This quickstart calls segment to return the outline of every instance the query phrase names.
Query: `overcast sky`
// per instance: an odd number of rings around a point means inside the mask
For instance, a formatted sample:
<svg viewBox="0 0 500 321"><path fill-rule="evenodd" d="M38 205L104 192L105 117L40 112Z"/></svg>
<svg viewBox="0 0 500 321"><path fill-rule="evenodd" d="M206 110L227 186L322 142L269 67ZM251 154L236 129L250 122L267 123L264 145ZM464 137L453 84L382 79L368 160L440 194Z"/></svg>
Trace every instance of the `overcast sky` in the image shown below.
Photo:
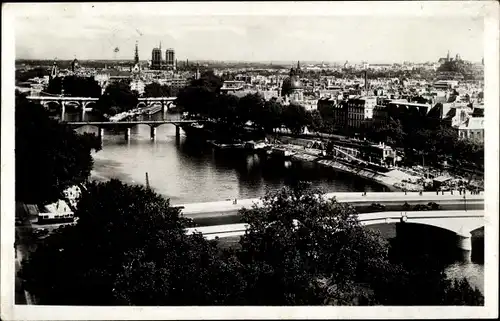
<svg viewBox="0 0 500 321"><path fill-rule="evenodd" d="M465 60L480 61L483 56L483 18L463 15L443 16L361 16L357 15L327 16L298 16L272 15L191 15L175 16L159 15L153 10L148 13L134 14L127 11L128 4L117 4L121 14L111 14L110 9L91 14L77 9L77 5L66 5L67 10L61 11L60 7L46 8L37 14L31 14L26 11L15 19L16 58L43 59L114 59L114 47L119 47L116 59L133 59L134 45L138 40L140 60L151 59L151 50L161 42L162 49L174 48L178 60L191 59L261 61L345 61L356 62L364 60L373 63L412 61L436 61L450 50L453 56L458 52ZM287 5L286 3L279 3L274 6Z"/></svg>

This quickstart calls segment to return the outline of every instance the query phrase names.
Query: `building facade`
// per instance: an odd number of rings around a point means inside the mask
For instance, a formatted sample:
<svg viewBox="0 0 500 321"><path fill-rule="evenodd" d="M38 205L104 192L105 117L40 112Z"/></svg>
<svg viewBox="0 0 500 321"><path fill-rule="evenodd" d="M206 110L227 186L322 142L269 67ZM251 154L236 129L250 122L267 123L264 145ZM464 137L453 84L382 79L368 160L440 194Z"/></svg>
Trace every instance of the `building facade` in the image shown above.
<svg viewBox="0 0 500 321"><path fill-rule="evenodd" d="M484 117L470 117L463 123L456 126L455 127L458 133L458 137L461 139L475 140L480 142L484 142Z"/></svg>
<svg viewBox="0 0 500 321"><path fill-rule="evenodd" d="M160 70L162 66L162 58L161 49L159 48L153 48L152 52L151 69L156 70Z"/></svg>
<svg viewBox="0 0 500 321"><path fill-rule="evenodd" d="M373 110L377 103L376 97L357 97L347 100L347 126L350 128L360 128L365 121L373 118Z"/></svg>
<svg viewBox="0 0 500 321"><path fill-rule="evenodd" d="M175 63L175 53L174 49L170 48L168 49L167 49L165 54L166 60L165 58L167 70L168 69L174 70L176 68Z"/></svg>

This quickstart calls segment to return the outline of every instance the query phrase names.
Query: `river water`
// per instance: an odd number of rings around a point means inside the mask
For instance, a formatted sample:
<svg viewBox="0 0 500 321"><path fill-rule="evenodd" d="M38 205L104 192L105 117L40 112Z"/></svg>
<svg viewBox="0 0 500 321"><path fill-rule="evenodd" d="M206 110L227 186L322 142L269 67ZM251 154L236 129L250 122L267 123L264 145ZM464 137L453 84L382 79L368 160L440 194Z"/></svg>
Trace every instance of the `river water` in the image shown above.
<svg viewBox="0 0 500 321"><path fill-rule="evenodd" d="M93 154L94 168L90 178L97 180L107 180L111 178L117 178L127 183L145 185L148 172L150 186L158 193L170 199L172 204L177 204L235 199L252 198L263 196L267 190L276 190L289 183L299 180L307 180L327 192L344 192L387 191L386 187L351 175L318 168L312 164L302 163L278 162L252 155L217 152L186 137L182 131L179 140L175 136L175 125L165 124L158 127L156 140L151 141L149 125L139 125L132 128L129 141L125 140L124 133L113 133L105 130L102 150ZM484 293L484 264L480 262L465 264L457 263L450 264L446 270L448 276L452 278L465 277ZM168 115L155 114L150 119L179 119L179 115ZM97 133L97 128L89 126L78 128L77 132L88 132ZM68 114L64 117L68 120L80 120L79 114ZM84 120L95 120L94 116L87 113Z"/></svg>

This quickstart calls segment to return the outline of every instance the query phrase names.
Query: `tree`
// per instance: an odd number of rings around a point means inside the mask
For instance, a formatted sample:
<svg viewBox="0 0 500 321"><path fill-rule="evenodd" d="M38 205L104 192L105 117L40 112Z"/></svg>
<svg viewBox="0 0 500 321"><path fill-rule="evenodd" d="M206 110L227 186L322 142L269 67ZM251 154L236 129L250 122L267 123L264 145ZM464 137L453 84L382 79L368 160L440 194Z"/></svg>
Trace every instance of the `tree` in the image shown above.
<svg viewBox="0 0 500 321"><path fill-rule="evenodd" d="M418 305L457 304L474 305L482 303L484 299L479 292L461 281L461 288L454 286L446 277L441 267L429 261L419 258L403 261L395 261L390 257L391 247L379 234L360 226L355 209L348 204L324 199L320 191L301 182L292 187L286 187L279 191L270 193L263 197L261 206L241 210L242 220L249 225L247 232L241 239L240 261L255 272L247 280L248 292L247 297L252 299L252 303L269 305L312 304L359 305L374 304L397 305Z"/></svg>
<svg viewBox="0 0 500 321"><path fill-rule="evenodd" d="M145 85L143 97L170 97L172 93L171 89L169 86L160 84L155 82Z"/></svg>
<svg viewBox="0 0 500 321"><path fill-rule="evenodd" d="M277 100L272 99L264 102L264 109L261 120L261 124L264 129L265 133L273 133L275 128L280 128L283 123L282 121L283 107Z"/></svg>
<svg viewBox="0 0 500 321"><path fill-rule="evenodd" d="M138 102L138 93L131 91L129 82L124 80L112 83L107 86L104 93L100 98L97 104L97 108L104 114L115 114L121 112L130 110L136 107Z"/></svg>
<svg viewBox="0 0 500 321"><path fill-rule="evenodd" d="M252 121L255 125L261 128L263 127L265 115L265 100L263 96L259 93L253 93L243 96L240 100L240 114L243 119Z"/></svg>
<svg viewBox="0 0 500 321"><path fill-rule="evenodd" d="M210 115L212 109L216 107L217 103L217 99L220 92L220 88L222 87L222 79L209 71L205 73L198 79L192 80L190 84L179 91L175 104L184 110L189 113L206 117Z"/></svg>
<svg viewBox="0 0 500 321"><path fill-rule="evenodd" d="M292 188L286 188L274 193L268 193L262 200L264 206L240 211L244 222L250 224L247 234L241 238L241 259L244 264L258 266L268 276L260 282L255 281L248 286L253 289L259 304L319 304L333 300L339 304L345 304L354 300L361 283L369 281L379 261L386 259L386 248L383 240L359 225L355 210L347 204L338 203L334 200L324 200L319 191L300 183Z"/></svg>
<svg viewBox="0 0 500 321"><path fill-rule="evenodd" d="M323 128L323 120L319 111L317 110L312 110L307 112L308 122L308 124L313 131L318 132Z"/></svg>
<svg viewBox="0 0 500 321"><path fill-rule="evenodd" d="M47 93L58 94L56 95L62 94L62 90L64 89L64 95L72 97L91 97L96 98L100 97L101 93L101 88L97 82L91 77L83 77L77 76L71 75L73 76L57 77L51 79L47 88Z"/></svg>
<svg viewBox="0 0 500 321"><path fill-rule="evenodd" d="M47 113L40 104L29 102L23 95L16 95L15 108L15 119L16 125L15 142L16 180L16 199L28 203L41 203L45 204L59 199L63 190L72 185L86 181L90 175L93 164L91 153L92 148L97 151L101 148L101 141L91 134L79 135L72 129L49 118Z"/></svg>
<svg viewBox="0 0 500 321"><path fill-rule="evenodd" d="M20 274L25 281L26 287L38 299L40 304L101 305L194 305L243 304L239 290L245 288L240 271L242 266L236 261L221 254L213 242L209 242L199 234L185 235L186 220L180 216L180 210L171 206L169 201L150 190L139 186L130 186L114 180L103 183L91 182L79 203L75 214L80 218L76 226L65 228L48 237L22 267Z"/></svg>
<svg viewBox="0 0 500 321"><path fill-rule="evenodd" d="M302 133L303 129L308 123L308 119L306 110L303 106L296 104L291 104L284 108L282 116L283 124L295 134L299 134Z"/></svg>

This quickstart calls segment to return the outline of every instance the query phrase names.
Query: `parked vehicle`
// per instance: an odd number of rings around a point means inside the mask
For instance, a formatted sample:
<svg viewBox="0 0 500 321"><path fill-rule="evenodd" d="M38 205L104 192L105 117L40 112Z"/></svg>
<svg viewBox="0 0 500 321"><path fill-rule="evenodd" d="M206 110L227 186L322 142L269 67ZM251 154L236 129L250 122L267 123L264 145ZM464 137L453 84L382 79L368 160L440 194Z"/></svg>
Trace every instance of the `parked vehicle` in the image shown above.
<svg viewBox="0 0 500 321"><path fill-rule="evenodd" d="M441 209L439 204L438 204L434 202L429 202L427 205L429 209L435 211L435 210L439 210Z"/></svg>
<svg viewBox="0 0 500 321"><path fill-rule="evenodd" d="M380 204L381 203L372 203L369 208L371 211L378 212L383 211L385 210L385 206Z"/></svg>
<svg viewBox="0 0 500 321"><path fill-rule="evenodd" d="M418 204L414 206L413 210L416 211L427 211L431 209L426 205L422 204Z"/></svg>

